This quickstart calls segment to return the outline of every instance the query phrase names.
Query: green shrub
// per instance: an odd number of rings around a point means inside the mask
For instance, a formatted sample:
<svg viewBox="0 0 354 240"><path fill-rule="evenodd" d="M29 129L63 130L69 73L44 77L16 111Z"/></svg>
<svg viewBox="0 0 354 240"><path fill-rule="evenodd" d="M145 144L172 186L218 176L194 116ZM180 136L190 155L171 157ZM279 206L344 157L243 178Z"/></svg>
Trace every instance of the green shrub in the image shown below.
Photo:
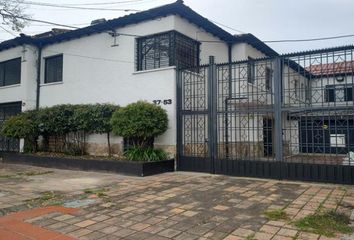
<svg viewBox="0 0 354 240"><path fill-rule="evenodd" d="M68 133L77 131L77 124L73 118L75 109L79 105L62 104L64 105L58 105L51 107L43 108L38 111L38 117L39 127L41 134L45 135L56 136L60 136L64 135Z"/></svg>
<svg viewBox="0 0 354 240"><path fill-rule="evenodd" d="M80 105L75 108L74 114L73 118L78 130L83 131L87 133L106 134L107 136L108 151L108 155L111 156L110 135L112 128L110 121L114 112L120 107L112 104L91 104L89 105Z"/></svg>
<svg viewBox="0 0 354 240"><path fill-rule="evenodd" d="M60 138L63 142L59 141L63 144L59 146L55 145L55 151L64 152L77 152L81 151L77 140L76 143L66 143L66 138L67 134L77 132L78 128L74 118L74 112L78 105L64 104L50 107L43 108L38 110L37 114L37 118L38 126L40 133L43 138L43 151L49 151L49 140L51 137L55 139L56 143ZM70 150L67 149L70 148Z"/></svg>
<svg viewBox="0 0 354 240"><path fill-rule="evenodd" d="M114 113L111 121L113 133L119 136L121 136L130 140L134 146L138 146L145 147L149 146L149 142L156 137L162 134L167 130L168 126L168 117L166 111L160 107L143 101L140 101L135 103L130 104L125 107L121 108Z"/></svg>
<svg viewBox="0 0 354 240"><path fill-rule="evenodd" d="M64 141L61 146L57 149L57 145L55 151L63 151L69 154L82 155L85 153L86 143L86 135L92 133L103 134L107 134L107 139L109 152L107 153L111 156L110 137L110 133L112 130L111 121L112 114L120 107L112 104L81 104L77 105L65 104L42 108L37 111L38 118L37 122L40 134L43 138L43 145L44 151L49 151L49 139L51 138L60 139Z"/></svg>
<svg viewBox="0 0 354 240"><path fill-rule="evenodd" d="M125 151L124 155L128 160L133 161L141 161L148 162L165 160L168 158L168 154L164 151L161 149L154 149L151 147L142 147L137 146L129 148L127 151Z"/></svg>
<svg viewBox="0 0 354 240"><path fill-rule="evenodd" d="M21 139L25 139L25 151L27 152L36 151L37 147L37 141L39 133L35 118L35 111L27 111L29 112L24 112L17 115L11 117L4 122L1 127L1 134L7 137L12 138Z"/></svg>

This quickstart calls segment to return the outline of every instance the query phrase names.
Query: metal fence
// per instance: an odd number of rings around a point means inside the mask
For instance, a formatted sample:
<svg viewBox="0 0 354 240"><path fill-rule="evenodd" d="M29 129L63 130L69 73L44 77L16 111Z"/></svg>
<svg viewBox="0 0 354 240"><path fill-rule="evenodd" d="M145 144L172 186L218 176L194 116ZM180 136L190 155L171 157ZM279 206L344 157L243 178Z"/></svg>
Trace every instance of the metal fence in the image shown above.
<svg viewBox="0 0 354 240"><path fill-rule="evenodd" d="M346 183L354 183L354 106L353 102L354 72L353 46L290 54L272 58L255 59L227 64L215 64L212 56L208 65L192 68L179 70L177 91L178 105L178 132L177 136L178 154L178 169L183 170L198 171L241 176L249 176Z"/></svg>
<svg viewBox="0 0 354 240"><path fill-rule="evenodd" d="M8 117L18 114L21 110L21 103L10 103L6 104L0 104L0 129L2 124ZM0 135L0 152L14 152L19 150L19 142L17 139L7 138L3 136Z"/></svg>

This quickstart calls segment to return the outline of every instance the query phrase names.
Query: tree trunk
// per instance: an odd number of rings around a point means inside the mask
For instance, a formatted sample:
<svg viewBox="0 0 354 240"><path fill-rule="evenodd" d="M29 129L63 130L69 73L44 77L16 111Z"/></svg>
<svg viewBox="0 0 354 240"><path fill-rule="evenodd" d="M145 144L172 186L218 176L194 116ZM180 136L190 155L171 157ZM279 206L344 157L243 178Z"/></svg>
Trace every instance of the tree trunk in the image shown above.
<svg viewBox="0 0 354 240"><path fill-rule="evenodd" d="M110 134L111 133L107 132L107 138L108 150L108 154L110 158L112 154L111 153L111 147L110 138Z"/></svg>

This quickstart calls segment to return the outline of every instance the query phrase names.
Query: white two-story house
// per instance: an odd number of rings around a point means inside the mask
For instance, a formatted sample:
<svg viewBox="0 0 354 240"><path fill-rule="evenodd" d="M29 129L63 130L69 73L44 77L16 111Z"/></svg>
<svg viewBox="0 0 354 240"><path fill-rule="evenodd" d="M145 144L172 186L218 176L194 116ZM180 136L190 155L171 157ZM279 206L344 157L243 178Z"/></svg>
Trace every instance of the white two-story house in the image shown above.
<svg viewBox="0 0 354 240"><path fill-rule="evenodd" d="M25 36L25 35L0 43L0 122L9 116L21 111L60 104L113 103L123 106L139 100L144 100L154 103L160 103L163 108L167 110L169 118L169 130L154 143L174 153L176 144L176 66L188 66L208 63L209 56L215 56L216 62L228 62L254 58L277 56L276 52L251 34L247 34L234 36L214 24L191 9L179 0L177 2L115 19L96 21L90 26L70 31L61 31L57 30L36 36ZM88 152L98 154L106 152L105 136L93 135L88 138ZM2 137L0 141L0 150L17 150L18 144ZM117 137L113 141L113 148L116 153L121 149L122 139Z"/></svg>

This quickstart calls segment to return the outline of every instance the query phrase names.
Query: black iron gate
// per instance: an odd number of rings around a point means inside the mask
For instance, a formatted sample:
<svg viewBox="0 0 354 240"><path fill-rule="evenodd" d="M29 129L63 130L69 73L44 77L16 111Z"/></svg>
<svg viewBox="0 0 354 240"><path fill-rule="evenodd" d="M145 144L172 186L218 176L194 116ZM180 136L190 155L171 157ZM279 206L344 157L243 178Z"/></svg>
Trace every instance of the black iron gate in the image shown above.
<svg viewBox="0 0 354 240"><path fill-rule="evenodd" d="M0 125L8 118L21 112L21 102L14 102L16 103L12 103L0 104ZM15 152L19 151L19 142L17 139L7 138L3 136L2 137L0 132L0 152Z"/></svg>
<svg viewBox="0 0 354 240"><path fill-rule="evenodd" d="M227 64L215 64L212 56L208 65L178 70L177 100L178 116L177 122L178 170L197 171L240 176L330 182L354 184L354 106L353 102L354 76L354 46L336 48L292 54L271 58L255 59Z"/></svg>

